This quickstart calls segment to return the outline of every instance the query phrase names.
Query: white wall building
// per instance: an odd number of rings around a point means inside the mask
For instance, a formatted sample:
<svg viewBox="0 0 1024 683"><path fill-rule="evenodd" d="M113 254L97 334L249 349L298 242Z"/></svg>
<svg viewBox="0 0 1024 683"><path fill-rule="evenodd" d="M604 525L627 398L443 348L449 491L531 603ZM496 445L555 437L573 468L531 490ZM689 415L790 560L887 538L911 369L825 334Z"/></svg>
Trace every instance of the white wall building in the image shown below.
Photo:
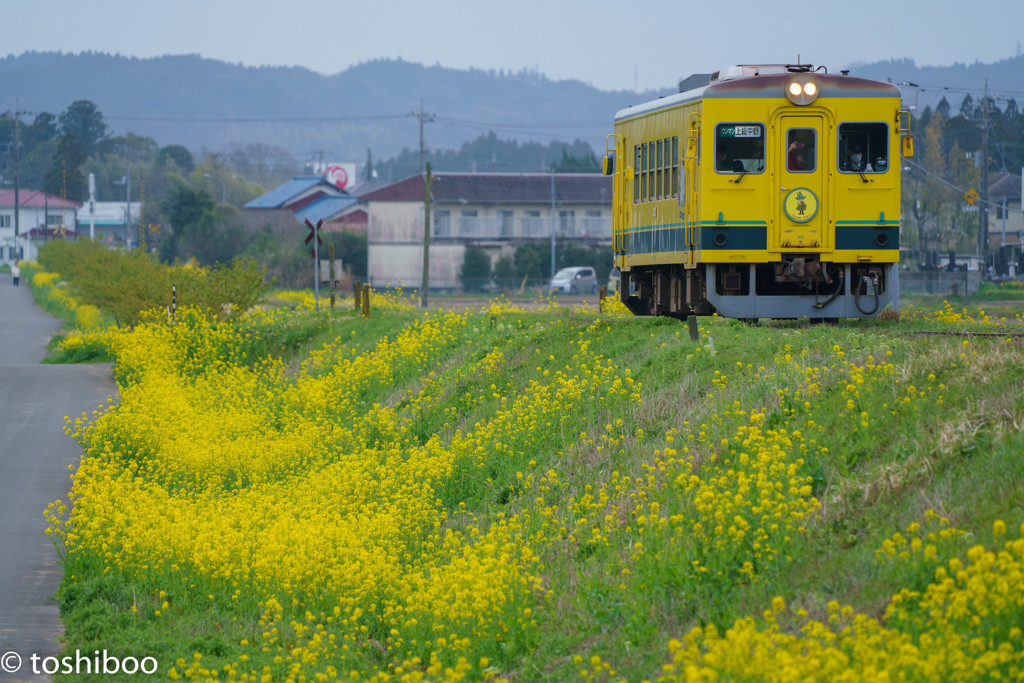
<svg viewBox="0 0 1024 683"><path fill-rule="evenodd" d="M548 174L452 173L442 172L432 174L429 284L431 288L452 289L460 287L459 273L467 245L474 244L485 248L493 263L502 256L512 256L516 245L525 241L550 241L553 231L557 239L611 247L611 177L597 174ZM425 177L422 173L359 196L368 209L368 267L370 283L375 287L396 286L418 289L422 284Z"/></svg>
<svg viewBox="0 0 1024 683"><path fill-rule="evenodd" d="M0 263L9 264L21 259L34 260L37 254L37 243L49 239L59 237L62 233L72 237L76 229L76 211L80 204L35 190L20 190L17 200L19 217L15 221L15 190L0 190Z"/></svg>

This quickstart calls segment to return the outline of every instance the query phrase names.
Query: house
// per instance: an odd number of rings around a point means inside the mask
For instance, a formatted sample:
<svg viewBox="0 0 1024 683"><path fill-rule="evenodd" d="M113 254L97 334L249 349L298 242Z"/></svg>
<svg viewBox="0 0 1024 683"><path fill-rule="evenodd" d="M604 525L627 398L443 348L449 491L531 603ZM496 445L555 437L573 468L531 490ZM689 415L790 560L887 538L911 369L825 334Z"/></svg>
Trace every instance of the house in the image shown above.
<svg viewBox="0 0 1024 683"><path fill-rule="evenodd" d="M611 177L595 174L568 174L452 173L442 172L432 174L429 285L431 289L454 289L460 287L459 274L467 245L474 244L483 247L494 262L503 256L513 256L516 245L528 241L550 241L553 233L558 239L611 247ZM360 195L359 199L368 212L368 270L370 283L376 287L397 286L417 288L422 284L424 209L426 185L425 175L419 174Z"/></svg>
<svg viewBox="0 0 1024 683"><path fill-rule="evenodd" d="M9 264L21 259L34 260L37 255L37 243L63 234L72 235L76 230L76 213L79 203L34 190L20 190L17 200L19 220L15 221L15 190L0 190L0 263Z"/></svg>
<svg viewBox="0 0 1024 683"><path fill-rule="evenodd" d="M366 221L366 209L359 204L357 195L340 189L323 176L297 176L244 205L243 222L252 227L270 226L280 231L291 230L308 220L312 223L323 221L322 229L326 231L346 230L365 233Z"/></svg>

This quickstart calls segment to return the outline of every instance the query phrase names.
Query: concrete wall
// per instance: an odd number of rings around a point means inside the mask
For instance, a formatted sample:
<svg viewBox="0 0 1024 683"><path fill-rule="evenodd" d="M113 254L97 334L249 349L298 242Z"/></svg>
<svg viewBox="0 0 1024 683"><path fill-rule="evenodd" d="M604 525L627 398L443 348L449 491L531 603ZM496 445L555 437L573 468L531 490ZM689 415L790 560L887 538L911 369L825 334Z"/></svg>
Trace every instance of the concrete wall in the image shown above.
<svg viewBox="0 0 1024 683"><path fill-rule="evenodd" d="M930 294L940 296L967 296L977 293L980 287L981 279L981 272L975 271L901 271L899 275L901 292L906 293L912 292Z"/></svg>
<svg viewBox="0 0 1024 683"><path fill-rule="evenodd" d="M406 289L420 289L422 282L422 271L423 259L422 245L403 244L371 245L368 255L369 280L373 287L402 287ZM461 286L457 275L464 259L465 246L461 244L447 243L432 243L430 247L430 269L429 276L431 288L455 289Z"/></svg>

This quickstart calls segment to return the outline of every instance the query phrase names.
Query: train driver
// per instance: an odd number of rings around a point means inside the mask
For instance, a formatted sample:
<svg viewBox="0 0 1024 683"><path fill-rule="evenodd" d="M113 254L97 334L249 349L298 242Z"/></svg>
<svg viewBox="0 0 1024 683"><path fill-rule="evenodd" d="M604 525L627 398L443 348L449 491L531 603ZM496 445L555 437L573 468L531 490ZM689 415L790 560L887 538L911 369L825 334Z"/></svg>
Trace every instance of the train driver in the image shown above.
<svg viewBox="0 0 1024 683"><path fill-rule="evenodd" d="M848 154L848 160L846 166L846 170L854 172L872 172L871 164L867 162L860 147L854 147Z"/></svg>

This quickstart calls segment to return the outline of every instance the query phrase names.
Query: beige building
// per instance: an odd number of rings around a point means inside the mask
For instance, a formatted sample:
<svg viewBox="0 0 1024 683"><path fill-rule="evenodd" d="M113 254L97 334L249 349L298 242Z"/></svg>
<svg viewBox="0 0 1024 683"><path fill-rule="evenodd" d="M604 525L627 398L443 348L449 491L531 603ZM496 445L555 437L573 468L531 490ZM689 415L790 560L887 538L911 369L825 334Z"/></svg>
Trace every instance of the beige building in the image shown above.
<svg viewBox="0 0 1024 683"><path fill-rule="evenodd" d="M494 262L502 256L513 256L516 245L529 241L550 242L553 231L559 242L566 239L597 246L611 246L611 177L596 174L437 173L432 175L429 283L431 289L456 289L460 287L459 274L467 244L482 246ZM422 281L424 216L425 212L425 176L420 174L386 186L359 197L367 209L368 267L370 283L375 287L420 288Z"/></svg>
<svg viewBox="0 0 1024 683"><path fill-rule="evenodd" d="M989 178L989 200L991 204L988 212L989 218L988 230L990 250L997 250L1002 246L1015 247L1019 249L1022 245L1021 236L1024 231L1024 214L1022 214L1022 179L1020 175L1004 172L996 174L991 174Z"/></svg>

